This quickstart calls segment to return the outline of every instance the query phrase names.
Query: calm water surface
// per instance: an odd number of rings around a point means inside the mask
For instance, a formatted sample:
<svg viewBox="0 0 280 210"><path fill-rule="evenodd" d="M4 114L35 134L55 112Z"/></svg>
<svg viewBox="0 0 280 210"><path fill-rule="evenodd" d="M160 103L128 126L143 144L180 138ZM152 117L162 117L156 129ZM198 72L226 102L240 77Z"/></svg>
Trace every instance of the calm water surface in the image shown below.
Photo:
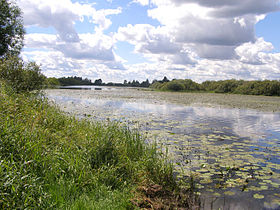
<svg viewBox="0 0 280 210"><path fill-rule="evenodd" d="M254 110L221 108L221 107L188 106L156 101L144 101L133 98L128 100L112 98L99 98L85 97L87 90L85 90L82 97L78 95L68 95L66 90L64 94L49 93L48 97L53 100L64 110L80 117L92 118L103 121L108 120L118 121L130 127L140 129L149 141L156 141L168 149L169 154L176 167L176 175L183 180L187 180L190 175L194 175L196 182L196 189L201 195L201 204L203 209L280 209L280 113L262 112Z"/></svg>

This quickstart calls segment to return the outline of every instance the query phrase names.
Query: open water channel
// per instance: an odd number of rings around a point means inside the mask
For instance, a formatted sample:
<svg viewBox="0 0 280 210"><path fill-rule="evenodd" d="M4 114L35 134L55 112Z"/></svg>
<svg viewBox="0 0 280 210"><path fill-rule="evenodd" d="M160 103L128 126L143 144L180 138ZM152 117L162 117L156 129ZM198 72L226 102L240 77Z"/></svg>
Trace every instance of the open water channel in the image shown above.
<svg viewBox="0 0 280 210"><path fill-rule="evenodd" d="M280 209L280 112L277 110L257 109L243 105L238 106L237 98L243 101L242 96L225 96L234 98L234 106L224 106L213 101L213 97L226 97L221 94L220 96L208 94L172 94L124 88L110 88L100 89L90 88L82 90L67 89L59 90L47 90L46 94L48 98L56 103L63 110L82 118L104 121L117 121L133 129L139 129L149 142L156 141L166 149L167 147L170 160L174 162L176 169L176 175L183 180L187 180L190 175L195 177L195 188L201 195L201 209ZM280 106L280 98L270 97L264 97L258 98L247 95L246 100L251 97L254 102L266 107L265 101L277 107L278 102ZM184 102L180 103L181 98L184 98ZM201 100L205 96L210 98ZM245 102L240 100L240 104Z"/></svg>

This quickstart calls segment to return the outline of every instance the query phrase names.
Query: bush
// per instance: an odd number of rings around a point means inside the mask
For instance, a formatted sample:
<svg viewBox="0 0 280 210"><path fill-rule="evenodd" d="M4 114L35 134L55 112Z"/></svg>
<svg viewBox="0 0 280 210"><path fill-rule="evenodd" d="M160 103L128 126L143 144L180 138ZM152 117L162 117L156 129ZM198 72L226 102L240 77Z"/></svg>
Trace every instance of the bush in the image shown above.
<svg viewBox="0 0 280 210"><path fill-rule="evenodd" d="M186 79L183 81L185 88L185 90L190 91L197 91L201 90L201 88L199 84L195 82L190 79Z"/></svg>
<svg viewBox="0 0 280 210"><path fill-rule="evenodd" d="M154 82L151 86L150 84L150 88L157 89L161 89L163 87L165 83L158 82Z"/></svg>
<svg viewBox="0 0 280 210"><path fill-rule="evenodd" d="M185 87L182 81L183 80L174 80L170 82L166 82L162 88L160 89L162 90L166 90L177 91L181 91L185 90Z"/></svg>
<svg viewBox="0 0 280 210"><path fill-rule="evenodd" d="M27 92L35 90L38 90L42 89L44 81L45 81L46 77L42 74L40 69L38 65L36 63L32 62L26 63L21 59L17 57L9 57L0 60L0 79L4 80L9 86L11 86L14 91L18 93L21 92Z"/></svg>
<svg viewBox="0 0 280 210"><path fill-rule="evenodd" d="M272 81L267 80L263 81L247 81L242 84L243 85L238 86L234 92L235 93L241 94L256 95L276 96L280 96L280 82L278 81Z"/></svg>
<svg viewBox="0 0 280 210"><path fill-rule="evenodd" d="M237 87L243 83L243 81L239 81L232 79L233 80L228 80L220 81L219 80L218 85L214 91L217 93L233 93Z"/></svg>
<svg viewBox="0 0 280 210"><path fill-rule="evenodd" d="M45 83L44 84L46 88L54 88L61 85L58 79L53 77L49 77L51 78L46 78Z"/></svg>

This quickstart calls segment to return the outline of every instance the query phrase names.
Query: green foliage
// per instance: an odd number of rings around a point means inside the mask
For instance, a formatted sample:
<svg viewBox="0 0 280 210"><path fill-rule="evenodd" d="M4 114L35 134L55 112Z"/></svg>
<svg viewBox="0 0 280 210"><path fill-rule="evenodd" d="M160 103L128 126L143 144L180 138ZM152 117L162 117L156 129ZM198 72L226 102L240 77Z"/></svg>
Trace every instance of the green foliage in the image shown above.
<svg viewBox="0 0 280 210"><path fill-rule="evenodd" d="M199 84L189 79L185 79L183 82L185 87L185 90L190 91L199 91L201 89Z"/></svg>
<svg viewBox="0 0 280 210"><path fill-rule="evenodd" d="M162 84L164 85L161 87L161 90L167 91L165 90L177 91L181 91L185 90L185 87L182 80L174 80L170 82L166 82Z"/></svg>
<svg viewBox="0 0 280 210"><path fill-rule="evenodd" d="M21 18L21 13L20 9L13 1L7 0L0 0L0 29L1 27L0 34L0 57L6 56L9 55L18 55L23 46L23 40L25 32L24 30L22 16Z"/></svg>
<svg viewBox="0 0 280 210"><path fill-rule="evenodd" d="M49 77L51 78L46 78L44 84L47 88L53 88L57 87L61 85L58 79L54 77Z"/></svg>
<svg viewBox="0 0 280 210"><path fill-rule="evenodd" d="M78 120L73 117L67 116L43 99L31 94L26 95L22 94L7 94L8 87L1 81L0 98L0 209L51 209L55 208L62 209L88 209L110 208L133 209L130 200L133 196L132 191L145 182L158 184L167 189L172 189L177 187L173 174L173 167L167 162L165 154L161 153L157 146L146 144L139 134L117 124L111 123L105 125L85 120Z"/></svg>
<svg viewBox="0 0 280 210"><path fill-rule="evenodd" d="M174 79L174 80L167 82L157 82L153 83L150 87L152 88L161 90L166 91L199 91L200 89L200 85L197 83L189 79L183 80L178 80Z"/></svg>
<svg viewBox="0 0 280 210"><path fill-rule="evenodd" d="M153 82L150 86L150 88L155 89L156 89L160 90L164 85L164 83L158 82Z"/></svg>
<svg viewBox="0 0 280 210"><path fill-rule="evenodd" d="M102 85L103 81L102 83L102 79L96 79L94 83L94 85Z"/></svg>
<svg viewBox="0 0 280 210"><path fill-rule="evenodd" d="M63 86L79 85L93 85L92 81L86 78L84 80L82 77L78 77L74 76L75 77L63 77L58 79L59 83Z"/></svg>
<svg viewBox="0 0 280 210"><path fill-rule="evenodd" d="M263 81L251 81L245 82L241 85L234 91L235 93L251 95L257 95L276 96L280 96L280 81L272 81L267 80Z"/></svg>
<svg viewBox="0 0 280 210"><path fill-rule="evenodd" d="M4 80L9 86L11 86L14 91L18 93L21 92L26 92L34 90L38 90L42 88L45 80L45 76L42 74L40 69L38 65L34 62L24 63L23 60L17 57L8 57L0 60L0 79Z"/></svg>
<svg viewBox="0 0 280 210"><path fill-rule="evenodd" d="M231 80L218 81L214 91L218 93L233 93L238 86L243 84L243 81L238 81L233 79Z"/></svg>
<svg viewBox="0 0 280 210"><path fill-rule="evenodd" d="M277 80L272 81L268 80L262 81L247 81L231 79L232 80L212 81L206 81L201 84L199 84L189 79L183 80L177 80L175 79L169 82L154 82L149 88L165 91L202 91L220 93L233 93L238 94L257 95L276 96L280 96L280 81L275 81Z"/></svg>

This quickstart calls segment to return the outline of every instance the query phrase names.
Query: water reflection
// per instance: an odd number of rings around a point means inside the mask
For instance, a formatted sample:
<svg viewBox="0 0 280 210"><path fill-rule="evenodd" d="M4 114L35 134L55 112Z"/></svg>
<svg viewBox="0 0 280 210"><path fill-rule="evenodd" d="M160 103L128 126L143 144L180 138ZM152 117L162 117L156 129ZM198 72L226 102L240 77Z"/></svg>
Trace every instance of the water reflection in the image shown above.
<svg viewBox="0 0 280 210"><path fill-rule="evenodd" d="M79 90L115 90L115 88L111 87L102 86L98 86L84 85L76 85L74 86L60 86L59 89L64 89Z"/></svg>
<svg viewBox="0 0 280 210"><path fill-rule="evenodd" d="M82 105L85 107L93 106L104 109L123 114L129 112L159 115L159 117L181 121L188 121L188 124L207 123L213 126L216 124L221 126L219 127L231 127L231 128L235 134L241 137L249 137L256 140L266 138L269 136L274 136L275 138L279 138L280 128L280 114L260 112L254 110L234 109L199 107L191 107L169 104L165 104L129 102L107 99L84 99L61 97L52 97L61 102L73 102L76 104Z"/></svg>
<svg viewBox="0 0 280 210"><path fill-rule="evenodd" d="M71 97L50 95L49 97L53 99L67 111L74 113L79 116L89 115L95 119L103 120L108 118L112 120L125 121L131 127L135 126L144 132L149 140L155 139L168 146L169 151L178 171L178 176L183 179L191 174L198 178L197 188L202 194L203 205L205 209L277 209L280 205L280 113L272 113L241 109L212 108L200 106L186 106L154 102L146 102L139 100L120 100Z"/></svg>

